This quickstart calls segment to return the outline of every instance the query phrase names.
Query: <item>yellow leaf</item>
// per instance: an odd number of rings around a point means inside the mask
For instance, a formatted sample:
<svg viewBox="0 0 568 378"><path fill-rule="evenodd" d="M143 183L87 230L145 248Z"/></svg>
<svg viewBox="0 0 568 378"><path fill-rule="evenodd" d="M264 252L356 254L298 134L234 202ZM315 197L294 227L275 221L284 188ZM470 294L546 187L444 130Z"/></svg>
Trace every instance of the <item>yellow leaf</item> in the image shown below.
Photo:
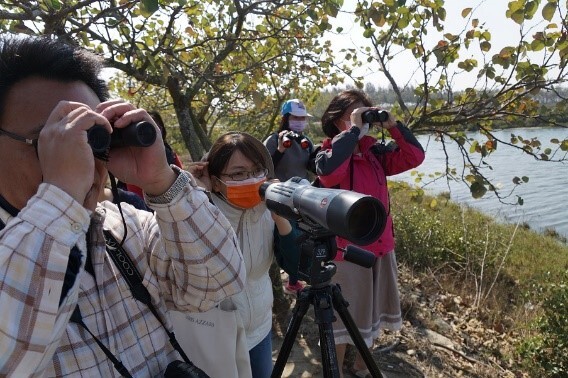
<svg viewBox="0 0 568 378"><path fill-rule="evenodd" d="M471 7L469 8L464 8L461 13L462 17L465 18L471 13L472 8Z"/></svg>

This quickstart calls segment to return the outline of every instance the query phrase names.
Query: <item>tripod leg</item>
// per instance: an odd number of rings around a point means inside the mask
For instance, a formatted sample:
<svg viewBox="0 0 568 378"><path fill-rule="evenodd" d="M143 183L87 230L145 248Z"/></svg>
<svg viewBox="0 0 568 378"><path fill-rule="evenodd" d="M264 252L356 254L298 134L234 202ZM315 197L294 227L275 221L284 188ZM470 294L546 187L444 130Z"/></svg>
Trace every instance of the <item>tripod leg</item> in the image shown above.
<svg viewBox="0 0 568 378"><path fill-rule="evenodd" d="M347 309L348 305L341 293L340 288L336 285L332 285L333 304L337 312L347 329L355 345L357 350L361 355L373 378L379 378L383 377L375 362L372 357L372 356L350 314Z"/></svg>
<svg viewBox="0 0 568 378"><path fill-rule="evenodd" d="M308 288L307 290L302 290L298 295L298 297L292 313L292 317L289 324L281 347L270 378L276 378L281 377L299 328L302 320L308 309L310 304L311 295Z"/></svg>
<svg viewBox="0 0 568 378"><path fill-rule="evenodd" d="M333 333L332 323L335 319L331 294L328 286L327 290L321 291L314 295L314 303L315 319L318 324L320 341L320 348L322 360L323 373L325 378L338 378L340 375Z"/></svg>

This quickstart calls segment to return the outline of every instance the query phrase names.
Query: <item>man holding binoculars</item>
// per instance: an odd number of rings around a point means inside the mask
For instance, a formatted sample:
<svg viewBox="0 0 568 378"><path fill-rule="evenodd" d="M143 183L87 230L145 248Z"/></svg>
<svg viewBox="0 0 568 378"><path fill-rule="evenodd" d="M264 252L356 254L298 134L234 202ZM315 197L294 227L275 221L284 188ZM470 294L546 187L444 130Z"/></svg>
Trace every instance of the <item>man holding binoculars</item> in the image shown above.
<svg viewBox="0 0 568 378"><path fill-rule="evenodd" d="M142 120L157 128L147 112L121 100L106 101L108 95L105 83L98 77L102 65L94 55L52 39L3 35L0 40L0 227L0 306L4 310L0 330L0 376L161 376L184 356L171 341L171 327L167 315L170 308L185 311L205 311L243 288L244 266L236 237L229 223L209 201L190 174L167 164L160 132L156 133L155 142L148 146L110 148L107 155L96 157L87 133L95 126L110 134ZM105 183L108 168L118 179L140 186L153 213L138 210L128 205L97 201ZM138 291L132 290L130 273L137 273ZM116 253L127 260L115 261ZM145 301L140 301L140 291L146 294Z"/></svg>

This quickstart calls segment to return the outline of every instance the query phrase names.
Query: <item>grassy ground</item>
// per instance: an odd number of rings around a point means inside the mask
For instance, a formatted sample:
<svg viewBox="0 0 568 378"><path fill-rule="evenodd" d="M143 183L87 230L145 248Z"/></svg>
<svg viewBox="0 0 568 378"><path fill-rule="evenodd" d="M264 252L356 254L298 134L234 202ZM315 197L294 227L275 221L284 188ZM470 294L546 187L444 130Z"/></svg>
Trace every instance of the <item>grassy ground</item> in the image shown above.
<svg viewBox="0 0 568 378"><path fill-rule="evenodd" d="M405 184L391 183L391 209L395 225L398 257L400 263L418 272L429 273L441 288L471 299L473 306L481 309L480 314L481 320L498 328L518 333L524 341L517 349L525 351L519 357L519 363L534 373L544 373L548 376L567 376L568 370L564 370L566 357L555 357L567 354L568 346L563 343L568 325L568 318L563 316L568 310L563 302L568 295L564 285L568 268L568 247L563 239L556 237L552 231L543 236L522 225L502 224L476 210L456 204L448 200L448 196L420 197ZM554 350L545 350L542 339L551 338L557 341Z"/></svg>

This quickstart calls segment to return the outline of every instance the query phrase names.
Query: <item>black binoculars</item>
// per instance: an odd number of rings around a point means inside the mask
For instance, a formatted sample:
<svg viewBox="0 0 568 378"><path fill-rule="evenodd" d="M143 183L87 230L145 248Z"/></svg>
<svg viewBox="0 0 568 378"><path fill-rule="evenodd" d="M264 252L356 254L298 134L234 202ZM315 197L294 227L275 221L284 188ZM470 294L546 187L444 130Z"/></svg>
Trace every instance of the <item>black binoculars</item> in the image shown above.
<svg viewBox="0 0 568 378"><path fill-rule="evenodd" d="M131 146L142 147L147 147L151 145L155 142L157 135L154 125L146 121L142 121L129 124L129 125L123 128L113 128L112 134L107 131L102 125L96 125L87 130L88 142L95 154L103 154L111 148Z"/></svg>
<svg viewBox="0 0 568 378"><path fill-rule="evenodd" d="M293 139L294 140L298 143L299 143L302 148L302 149L306 149L309 147L309 143L306 137L295 132L289 131L291 132L289 132L283 136L283 145L285 148L289 148L292 144Z"/></svg>
<svg viewBox="0 0 568 378"><path fill-rule="evenodd" d="M389 119L389 115L387 111L373 109L375 110L370 110L363 112L361 116L362 118L363 123L370 123L368 124L377 123L381 123L386 121Z"/></svg>

